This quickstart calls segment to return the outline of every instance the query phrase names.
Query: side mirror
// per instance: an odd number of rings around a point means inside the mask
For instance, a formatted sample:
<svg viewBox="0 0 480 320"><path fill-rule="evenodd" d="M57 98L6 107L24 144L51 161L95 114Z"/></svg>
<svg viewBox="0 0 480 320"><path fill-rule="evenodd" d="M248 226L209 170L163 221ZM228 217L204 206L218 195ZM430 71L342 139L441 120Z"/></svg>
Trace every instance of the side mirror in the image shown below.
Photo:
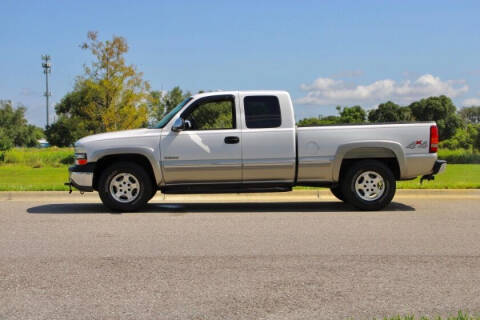
<svg viewBox="0 0 480 320"><path fill-rule="evenodd" d="M174 123L172 127L172 131L177 132L179 132L185 129L185 122L183 118L178 118Z"/></svg>

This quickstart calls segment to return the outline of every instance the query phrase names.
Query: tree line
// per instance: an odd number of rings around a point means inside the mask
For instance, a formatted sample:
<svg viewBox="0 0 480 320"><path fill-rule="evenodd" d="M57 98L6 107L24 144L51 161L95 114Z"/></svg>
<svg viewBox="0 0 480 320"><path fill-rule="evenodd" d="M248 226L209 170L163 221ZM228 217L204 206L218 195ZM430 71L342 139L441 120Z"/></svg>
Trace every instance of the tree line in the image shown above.
<svg viewBox="0 0 480 320"><path fill-rule="evenodd" d="M89 51L93 58L91 63L84 66L83 74L77 77L72 90L65 95L55 107L57 118L56 122L46 128L44 132L39 128L28 124L24 116L26 107L20 106L15 109L10 101L0 101L0 151L16 146L34 146L39 138L46 137L50 144L61 147L70 146L81 137L98 133L150 126L161 120L169 111L191 94L177 86L168 91L152 90L148 81L143 80L143 74L137 70L136 66L126 63L125 56L129 49L126 38L115 36L109 40L101 41L97 32L88 32L86 41L80 45L81 49ZM403 107L390 101L381 104L375 109L368 111L358 105L353 106L337 107L338 115L312 117L303 119L298 122L298 126L327 125L343 123L433 121L437 122L443 147L454 149L480 149L480 107L463 108L458 112L451 99L445 96L424 98Z"/></svg>
<svg viewBox="0 0 480 320"><path fill-rule="evenodd" d="M338 115L330 116L321 116L302 119L298 123L299 126L329 125L335 124L356 123L378 123L401 122L426 121L436 121L438 127L442 147L450 149L471 149L480 150L480 107L476 106L462 108L458 111L450 98L441 94L441 96L425 98L414 102L406 106L401 106L391 101L382 103L375 109L367 111L358 105L350 107L345 107L337 106Z"/></svg>
<svg viewBox="0 0 480 320"><path fill-rule="evenodd" d="M26 106L20 105L15 108L10 100L0 100L0 158L3 152L15 146L20 146L33 147L38 144L38 140L44 137L44 134L42 129L28 123L25 117Z"/></svg>

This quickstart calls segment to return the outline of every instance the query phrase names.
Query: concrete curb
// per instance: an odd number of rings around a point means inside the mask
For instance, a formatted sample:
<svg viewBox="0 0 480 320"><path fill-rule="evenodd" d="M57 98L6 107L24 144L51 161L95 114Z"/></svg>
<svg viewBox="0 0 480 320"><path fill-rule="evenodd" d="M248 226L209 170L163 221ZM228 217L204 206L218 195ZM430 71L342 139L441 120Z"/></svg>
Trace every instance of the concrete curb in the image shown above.
<svg viewBox="0 0 480 320"><path fill-rule="evenodd" d="M155 202L256 202L254 201L281 202L310 201L330 201L336 199L328 189L319 189L317 190L295 190L291 192L273 193L248 193L218 194L166 195L159 193L151 200ZM81 194L77 191L70 194L66 191L5 191L0 193L0 201L57 201L80 202L99 202L100 200L96 192ZM396 192L395 199L418 198L441 199L476 199L480 200L480 189L401 189Z"/></svg>

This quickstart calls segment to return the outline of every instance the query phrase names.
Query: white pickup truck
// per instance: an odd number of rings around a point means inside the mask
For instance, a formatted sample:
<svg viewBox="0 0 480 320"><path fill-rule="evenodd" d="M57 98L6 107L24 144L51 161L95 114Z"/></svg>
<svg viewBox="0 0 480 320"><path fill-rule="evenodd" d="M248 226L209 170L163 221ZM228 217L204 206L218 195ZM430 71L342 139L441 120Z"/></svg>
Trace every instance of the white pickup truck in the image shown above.
<svg viewBox="0 0 480 320"><path fill-rule="evenodd" d="M183 101L169 113L154 127L100 134L84 137L75 143L75 165L69 168L70 176L68 184L82 191L98 191L103 204L112 210L131 211L140 209L160 190L164 193L206 193L290 191L293 186L328 186L336 197L362 210L380 210L391 202L396 190L396 180L407 180L420 176L429 179L446 169L446 161L437 160L438 130L435 122L321 126L296 128L292 102L288 93L283 91L227 91L197 94Z"/></svg>

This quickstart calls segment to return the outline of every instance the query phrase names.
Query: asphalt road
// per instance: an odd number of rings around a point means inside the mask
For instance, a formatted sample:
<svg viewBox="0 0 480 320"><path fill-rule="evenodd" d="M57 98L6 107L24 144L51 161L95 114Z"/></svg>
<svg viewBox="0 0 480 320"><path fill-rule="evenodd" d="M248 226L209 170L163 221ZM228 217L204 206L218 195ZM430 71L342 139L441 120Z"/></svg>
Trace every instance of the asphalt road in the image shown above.
<svg viewBox="0 0 480 320"><path fill-rule="evenodd" d="M344 319L348 318L363 319L400 314L453 315L460 309L480 314L480 193L426 196L419 191L414 194L401 196L387 209L379 212L357 212L347 205L330 199L326 202L244 203L166 203L159 200L140 213L112 214L104 210L101 204L72 199L0 200L0 319Z"/></svg>

